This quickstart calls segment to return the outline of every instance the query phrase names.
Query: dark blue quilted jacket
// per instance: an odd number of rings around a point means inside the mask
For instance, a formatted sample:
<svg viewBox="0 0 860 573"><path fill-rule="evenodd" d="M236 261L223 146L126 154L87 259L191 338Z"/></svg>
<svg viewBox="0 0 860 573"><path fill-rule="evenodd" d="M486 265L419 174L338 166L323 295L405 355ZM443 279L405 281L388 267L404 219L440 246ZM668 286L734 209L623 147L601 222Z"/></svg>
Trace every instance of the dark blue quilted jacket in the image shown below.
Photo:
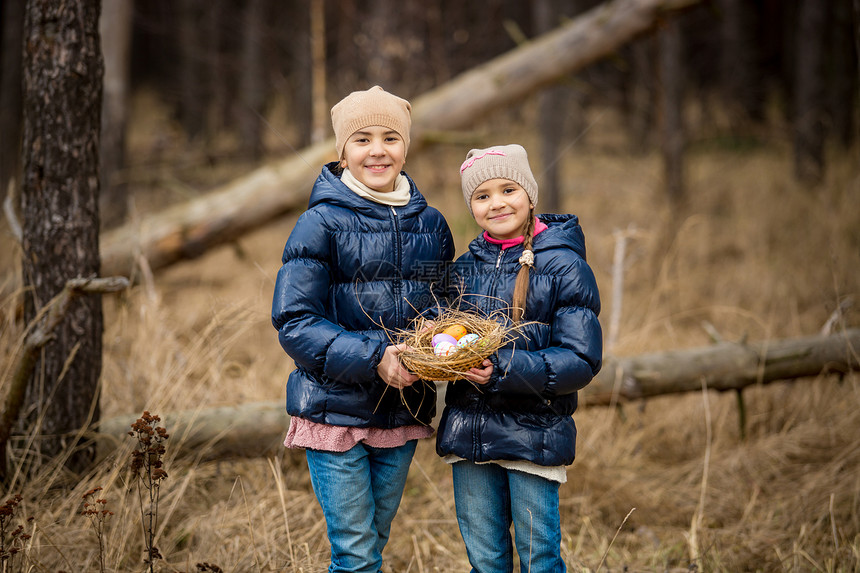
<svg viewBox="0 0 860 573"><path fill-rule="evenodd" d="M391 331L406 327L418 312L434 304L434 289L442 287L442 276L453 255L453 239L444 217L428 204L410 178L411 200L403 207L388 207L360 197L342 184L334 162L325 166L313 187L308 210L300 216L286 244L276 282L272 308L272 323L279 333L279 341L296 365L287 382L287 411L291 415L330 425L388 428L430 422L435 411L435 386L421 381L401 392L386 385L379 377L376 369L390 340L382 326Z"/></svg>
<svg viewBox="0 0 860 573"><path fill-rule="evenodd" d="M437 452L441 455L453 454L477 462L493 460L527 460L542 466L568 465L574 461L576 429L572 416L577 406L577 392L589 383L600 369L602 360L602 331L598 319L600 307L598 288L592 271L586 262L584 235L575 215L540 215L540 219L549 226L534 239L535 266L532 270L522 329L518 337L492 357L494 372L489 384L479 387L465 380L449 383L446 394L446 407L441 418L437 438ZM454 265L454 281L463 284L463 304L488 315L511 304L522 245L502 250L479 235Z"/></svg>

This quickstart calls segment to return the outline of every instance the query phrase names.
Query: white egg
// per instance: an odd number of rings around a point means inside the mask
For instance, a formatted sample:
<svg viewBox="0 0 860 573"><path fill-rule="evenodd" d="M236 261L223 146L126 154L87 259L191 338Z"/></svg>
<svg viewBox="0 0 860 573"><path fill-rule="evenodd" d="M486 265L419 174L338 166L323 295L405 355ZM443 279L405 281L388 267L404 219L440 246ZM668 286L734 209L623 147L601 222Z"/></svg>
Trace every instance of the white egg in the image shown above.
<svg viewBox="0 0 860 573"><path fill-rule="evenodd" d="M446 341L438 343L434 348L435 355L441 357L448 356L454 353L457 349L456 345Z"/></svg>
<svg viewBox="0 0 860 573"><path fill-rule="evenodd" d="M479 335L472 333L465 335L458 340L457 346L461 348L469 345L473 343L479 339Z"/></svg>

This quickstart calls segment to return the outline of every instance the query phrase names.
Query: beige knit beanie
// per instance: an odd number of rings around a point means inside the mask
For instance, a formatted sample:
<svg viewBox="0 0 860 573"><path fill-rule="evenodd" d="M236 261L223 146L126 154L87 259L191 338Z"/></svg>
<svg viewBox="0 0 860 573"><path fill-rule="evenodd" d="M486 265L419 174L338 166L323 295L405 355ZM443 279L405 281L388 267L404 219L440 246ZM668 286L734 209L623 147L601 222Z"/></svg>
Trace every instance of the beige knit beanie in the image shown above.
<svg viewBox="0 0 860 573"><path fill-rule="evenodd" d="M460 169L462 190L465 202L471 213L471 198L475 190L485 181L496 178L508 179L517 183L525 190L532 204L537 207L538 199L538 187L529 165L527 153L523 147L517 144L511 144L481 149L473 149L469 151Z"/></svg>
<svg viewBox="0 0 860 573"><path fill-rule="evenodd" d="M387 92L381 86L376 86L364 91L354 91L331 108L332 123L336 138L336 146L338 158L342 158L344 145L349 137L358 130L371 126L381 126L394 130L403 138L406 149L408 150L411 124L411 104L406 100Z"/></svg>

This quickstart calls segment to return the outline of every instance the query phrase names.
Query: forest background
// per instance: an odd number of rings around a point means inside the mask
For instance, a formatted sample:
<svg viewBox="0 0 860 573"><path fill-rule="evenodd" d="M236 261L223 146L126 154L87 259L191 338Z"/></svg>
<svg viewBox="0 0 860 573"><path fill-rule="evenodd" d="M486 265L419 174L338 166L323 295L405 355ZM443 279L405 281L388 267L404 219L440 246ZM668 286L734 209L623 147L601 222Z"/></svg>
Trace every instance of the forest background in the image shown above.
<svg viewBox="0 0 860 573"><path fill-rule="evenodd" d="M601 292L608 355L625 356L706 346L718 340L741 344L847 330L858 323L850 305L860 289L860 195L856 0L714 0L666 10L640 35L592 63L505 105L487 110L461 129L427 133L406 167L428 199L446 215L461 253L479 230L462 207L457 168L468 148L517 141L527 146L541 190L542 211L574 212L581 217ZM598 2L553 0L468 2L152 0L102 3L101 37L105 74L100 140L100 229L138 228L169 207L193 201L329 137L328 108L345 94L377 84L412 100L598 6ZM579 454L562 489L563 553L572 571L860 571L860 412L857 375L824 372L820 375L723 393L704 391L579 409ZM228 241L153 270L139 258L127 290L103 297L104 330L97 412L105 420L223 407L219 441L229 440L240 407L282 401L290 361L279 347L267 313L281 249L301 209L296 208ZM150 531L162 557L150 566L166 571L323 571L328 563L324 526L301 455L270 444L246 444L264 457L214 456L215 442L181 456L182 432L168 439L158 522ZM33 535L3 564L44 571L141 570L147 543L126 465L134 444L120 441L106 451L66 442L54 456L39 455L38 433L19 432L11 439L4 497L23 495L7 525L21 521ZM0 260L4 274L1 370L4 399L28 323L17 219L26 220L26 187L7 183L26 180L26 96L8 87L22 83L28 2L3 2L1 187L7 199ZM385 562L389 571L459 571L468 568L454 517L449 468L434 455L432 440L420 444ZM85 493L99 486L113 516L99 534L80 513ZM79 464L66 463L83 452L96 455Z"/></svg>

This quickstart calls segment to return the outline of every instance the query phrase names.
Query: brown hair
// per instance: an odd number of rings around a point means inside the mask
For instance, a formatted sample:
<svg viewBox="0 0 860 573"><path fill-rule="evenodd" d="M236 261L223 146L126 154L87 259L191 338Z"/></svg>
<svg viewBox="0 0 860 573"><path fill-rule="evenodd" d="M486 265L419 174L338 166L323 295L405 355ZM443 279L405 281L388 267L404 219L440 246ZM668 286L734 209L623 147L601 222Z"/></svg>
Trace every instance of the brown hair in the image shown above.
<svg viewBox="0 0 860 573"><path fill-rule="evenodd" d="M512 300L512 318L515 323L519 323L524 316L526 301L529 289L529 273L531 264L522 264L517 274ZM534 207L530 207L529 216L523 236L523 247L524 251L531 251L532 247L535 224Z"/></svg>

